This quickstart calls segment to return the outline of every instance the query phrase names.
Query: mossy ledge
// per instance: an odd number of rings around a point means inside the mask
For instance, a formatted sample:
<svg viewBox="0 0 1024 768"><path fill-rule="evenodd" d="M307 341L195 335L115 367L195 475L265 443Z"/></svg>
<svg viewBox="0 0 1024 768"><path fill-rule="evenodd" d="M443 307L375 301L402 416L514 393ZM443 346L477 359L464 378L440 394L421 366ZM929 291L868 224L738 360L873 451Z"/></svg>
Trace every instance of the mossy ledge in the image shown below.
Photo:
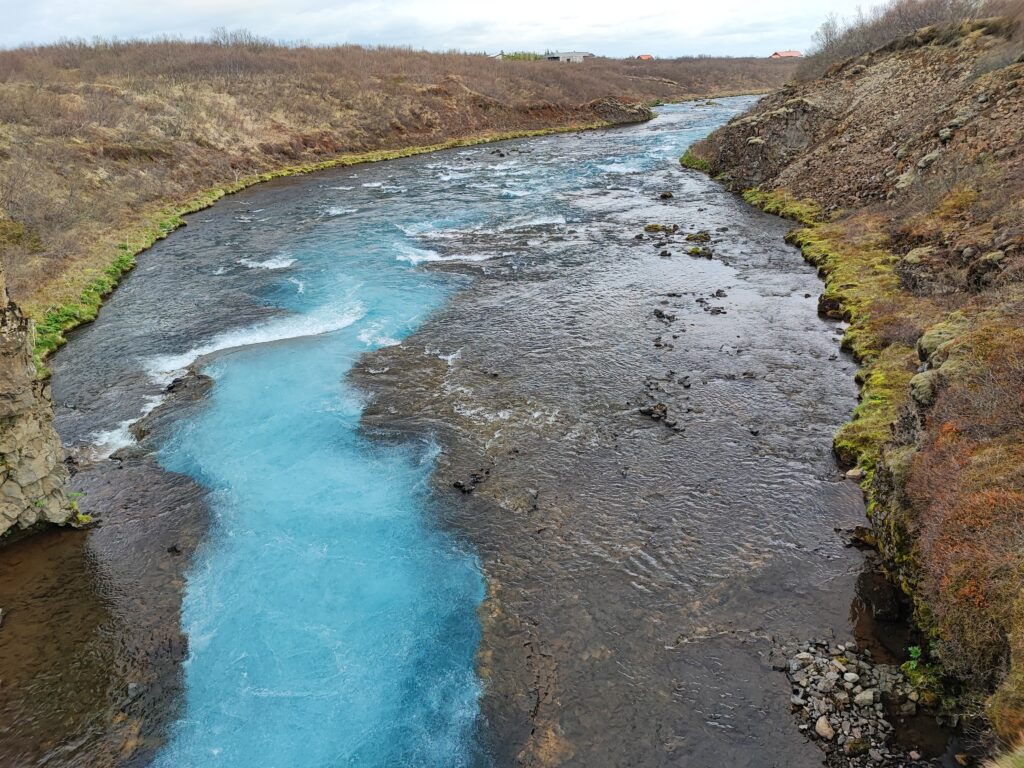
<svg viewBox="0 0 1024 768"><path fill-rule="evenodd" d="M235 181L206 190L179 204L143 214L135 227L121 233L122 242L106 267L83 274L84 284L76 300L56 306L38 308L31 302L26 303L26 309L36 320L33 356L39 375L45 378L50 374L45 362L47 357L66 343L66 332L95 320L105 299L117 286L123 276L135 266L137 256L185 224L185 216L209 207L225 196L273 179L309 173L339 167L392 160L449 149L516 139L610 127L613 123L603 121L556 126L540 129L482 133L434 144L340 155L321 162L286 166L241 178Z"/></svg>
<svg viewBox="0 0 1024 768"><path fill-rule="evenodd" d="M688 148L680 159L680 164L684 167L694 170L701 171L706 173L710 171L710 164L705 160L697 156Z"/></svg>

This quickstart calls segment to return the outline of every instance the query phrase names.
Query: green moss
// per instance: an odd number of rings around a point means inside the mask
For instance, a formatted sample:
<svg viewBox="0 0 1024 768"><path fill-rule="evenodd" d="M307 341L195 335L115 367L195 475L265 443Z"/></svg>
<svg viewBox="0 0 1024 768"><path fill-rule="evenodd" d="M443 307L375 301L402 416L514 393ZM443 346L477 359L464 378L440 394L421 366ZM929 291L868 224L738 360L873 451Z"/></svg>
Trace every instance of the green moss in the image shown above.
<svg viewBox="0 0 1024 768"><path fill-rule="evenodd" d="M142 222L116 250L110 263L89 279L76 301L47 309L36 321L34 358L40 377L48 376L49 372L44 363L45 359L66 342L66 333L75 327L95 320L103 301L115 288L123 275L135 266L137 255L184 224L184 216L209 207L225 196L262 182L278 178L365 163L385 161L448 149L519 138L524 138L605 127L607 123L590 123L550 128L485 134L452 140L433 145L408 147L344 155L320 162L284 167L246 177L221 187L209 189L178 205L158 212Z"/></svg>
<svg viewBox="0 0 1024 768"><path fill-rule="evenodd" d="M747 202L772 214L795 220L806 225L811 225L821 220L822 213L820 207L812 201L798 199L790 195L784 190L762 190L758 187L744 191L743 197Z"/></svg>
<svg viewBox="0 0 1024 768"><path fill-rule="evenodd" d="M692 149L688 148L680 159L680 164L684 167L707 173L710 171L710 163L694 154Z"/></svg>
<svg viewBox="0 0 1024 768"><path fill-rule="evenodd" d="M869 470L875 467L883 445L891 440L891 427L896 420L902 407L909 399L909 383L914 373L916 353L913 349L904 345L891 345L876 357L860 374L862 384L859 403L849 421L841 427L834 439L834 448L841 463L846 466L859 466Z"/></svg>

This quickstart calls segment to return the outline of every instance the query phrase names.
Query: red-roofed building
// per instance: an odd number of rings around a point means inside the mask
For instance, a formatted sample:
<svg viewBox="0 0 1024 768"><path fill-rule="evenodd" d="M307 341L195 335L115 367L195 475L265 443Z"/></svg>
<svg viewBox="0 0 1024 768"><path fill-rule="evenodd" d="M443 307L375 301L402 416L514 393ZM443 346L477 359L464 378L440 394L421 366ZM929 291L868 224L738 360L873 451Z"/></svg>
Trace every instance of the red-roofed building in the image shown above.
<svg viewBox="0 0 1024 768"><path fill-rule="evenodd" d="M798 51L794 50L787 50L785 51L777 51L772 54L769 58L773 59L788 58L797 58L802 57L802 53Z"/></svg>
<svg viewBox="0 0 1024 768"><path fill-rule="evenodd" d="M648 54L643 54L638 56L637 55L637 60L648 61L655 59L652 55Z"/></svg>

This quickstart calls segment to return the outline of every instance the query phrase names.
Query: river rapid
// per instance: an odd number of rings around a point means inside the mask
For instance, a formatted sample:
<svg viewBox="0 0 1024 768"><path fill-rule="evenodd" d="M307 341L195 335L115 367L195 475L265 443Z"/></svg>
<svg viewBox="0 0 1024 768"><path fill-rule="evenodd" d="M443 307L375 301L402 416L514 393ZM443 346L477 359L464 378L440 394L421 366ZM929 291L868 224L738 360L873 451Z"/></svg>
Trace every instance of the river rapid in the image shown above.
<svg viewBox="0 0 1024 768"><path fill-rule="evenodd" d="M75 456L80 506L100 520L92 531L49 531L0 550L0 603L7 613L0 636L0 762L5 765L308 766L817 766L822 754L794 728L785 676L771 669L779 644L863 634L857 586L865 559L835 532L864 518L860 490L840 474L830 451L831 435L855 406L854 363L837 352L840 327L816 316L819 280L784 241L787 223L758 212L676 161L687 145L754 103L742 97L664 107L650 124L486 145L271 182L222 201L145 254L91 326L75 332L52 366L58 429Z"/></svg>

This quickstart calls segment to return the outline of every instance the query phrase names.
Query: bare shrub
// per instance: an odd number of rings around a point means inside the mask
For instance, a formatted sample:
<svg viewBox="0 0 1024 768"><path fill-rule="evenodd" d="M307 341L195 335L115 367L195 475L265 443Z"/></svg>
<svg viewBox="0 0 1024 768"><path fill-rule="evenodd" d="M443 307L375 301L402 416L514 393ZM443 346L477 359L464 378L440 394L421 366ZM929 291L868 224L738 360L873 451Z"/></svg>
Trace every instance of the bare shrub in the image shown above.
<svg viewBox="0 0 1024 768"><path fill-rule="evenodd" d="M992 16L1004 16L1019 20L1024 14L1024 4L1019 0L890 0L865 12L859 9L853 18L844 21L832 13L815 33L813 49L800 65L795 76L799 80L808 80L822 75L834 64L872 51L921 28ZM1007 51L992 55L991 67L997 59L1006 59L1007 63L1016 57Z"/></svg>

